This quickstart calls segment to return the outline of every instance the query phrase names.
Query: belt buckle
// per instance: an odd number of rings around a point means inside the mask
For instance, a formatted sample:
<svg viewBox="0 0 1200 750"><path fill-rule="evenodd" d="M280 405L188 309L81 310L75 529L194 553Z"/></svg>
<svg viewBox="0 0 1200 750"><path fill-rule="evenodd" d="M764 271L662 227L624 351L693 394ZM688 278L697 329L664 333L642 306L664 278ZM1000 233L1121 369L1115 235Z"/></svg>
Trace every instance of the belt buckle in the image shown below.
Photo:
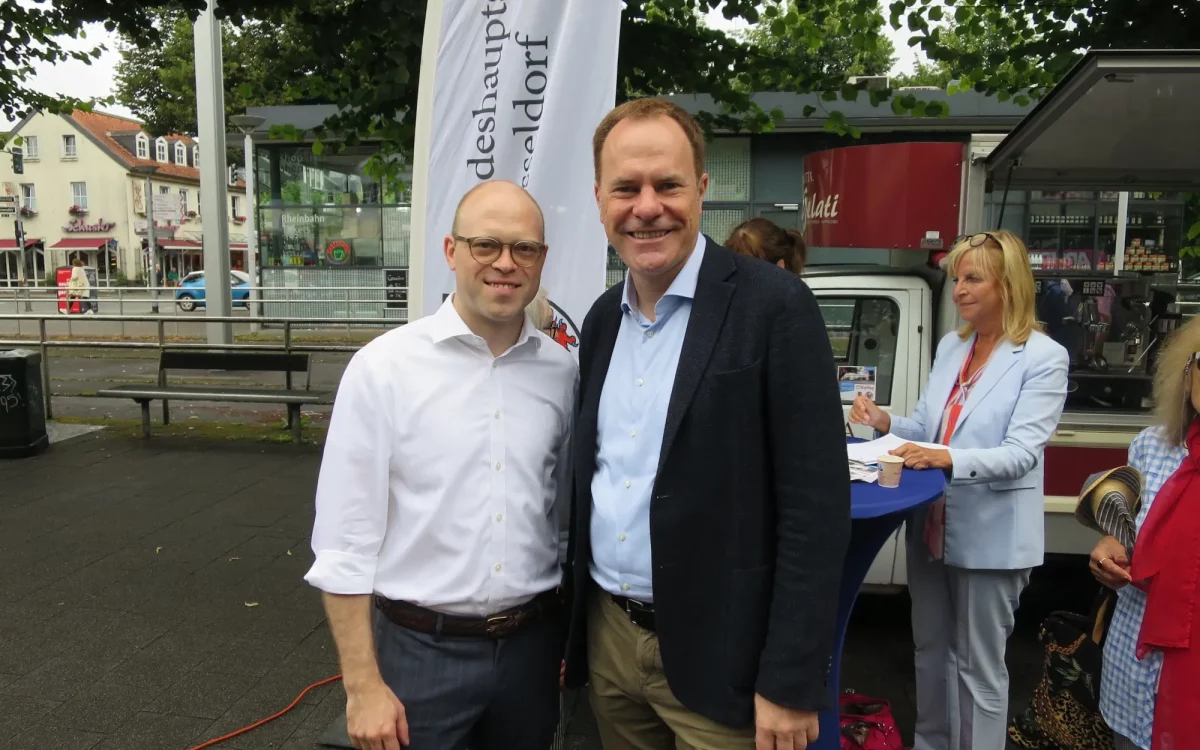
<svg viewBox="0 0 1200 750"><path fill-rule="evenodd" d="M636 614L643 614L647 612L647 607L643 602L627 597L626 596L624 609L626 613L632 617Z"/></svg>
<svg viewBox="0 0 1200 750"><path fill-rule="evenodd" d="M497 615L489 616L485 622L485 634L490 637L495 637L506 624L513 619L513 615Z"/></svg>

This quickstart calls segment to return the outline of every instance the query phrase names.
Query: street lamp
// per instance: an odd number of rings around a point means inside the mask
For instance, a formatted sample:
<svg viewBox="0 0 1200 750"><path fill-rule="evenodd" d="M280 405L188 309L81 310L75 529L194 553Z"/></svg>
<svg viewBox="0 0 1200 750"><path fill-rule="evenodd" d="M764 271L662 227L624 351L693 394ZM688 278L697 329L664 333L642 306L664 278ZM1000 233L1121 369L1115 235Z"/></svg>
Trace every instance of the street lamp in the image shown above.
<svg viewBox="0 0 1200 750"><path fill-rule="evenodd" d="M157 245L155 233L155 225L153 209L153 197L151 181L151 177L158 171L158 167L153 165L137 165L129 169L133 174L144 177L145 182L144 187L147 222L147 249L149 256L147 267L147 288L151 290L152 300L152 313L159 314L159 292L155 277L155 268L157 261Z"/></svg>
<svg viewBox="0 0 1200 750"><path fill-rule="evenodd" d="M259 282L257 276L257 201L255 165L253 155L254 151L252 133L266 121L264 117L242 114L229 117L230 123L244 135L245 174L246 194L248 206L247 221L247 272L250 278L250 284L248 303L251 319L257 317L256 292ZM259 329L258 323L251 321L251 331L256 333Z"/></svg>

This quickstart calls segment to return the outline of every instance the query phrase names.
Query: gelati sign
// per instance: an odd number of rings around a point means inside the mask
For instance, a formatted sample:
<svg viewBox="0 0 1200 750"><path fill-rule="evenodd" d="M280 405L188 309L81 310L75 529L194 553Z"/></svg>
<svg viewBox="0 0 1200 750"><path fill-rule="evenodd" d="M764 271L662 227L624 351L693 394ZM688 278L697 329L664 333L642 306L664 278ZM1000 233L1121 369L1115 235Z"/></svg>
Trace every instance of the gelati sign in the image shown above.
<svg viewBox="0 0 1200 750"><path fill-rule="evenodd" d="M896 143L841 148L809 154L804 161L804 183L805 240L808 247L903 249L924 250L947 248L958 232L960 197L964 148L963 143Z"/></svg>

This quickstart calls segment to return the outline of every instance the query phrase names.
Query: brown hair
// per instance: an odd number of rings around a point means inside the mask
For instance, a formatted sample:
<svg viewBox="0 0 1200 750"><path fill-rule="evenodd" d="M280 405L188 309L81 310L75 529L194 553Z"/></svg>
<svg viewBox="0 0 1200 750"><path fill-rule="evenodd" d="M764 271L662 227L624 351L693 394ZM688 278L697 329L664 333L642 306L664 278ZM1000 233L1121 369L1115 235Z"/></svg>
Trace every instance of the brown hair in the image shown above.
<svg viewBox="0 0 1200 750"><path fill-rule="evenodd" d="M81 258L77 257L72 261L72 266L77 267L83 267L84 264Z"/></svg>
<svg viewBox="0 0 1200 750"><path fill-rule="evenodd" d="M607 114L595 130L593 138L593 150L595 179L599 183L601 168L601 153L608 136L617 124L625 120L645 120L657 117L667 117L675 121L683 130L691 147L696 177L703 175L705 170L705 139L703 131L697 121L683 109L674 103L662 99L645 98L628 101L616 107Z"/></svg>
<svg viewBox="0 0 1200 750"><path fill-rule="evenodd" d="M773 264L784 261L784 268L798 274L802 271L807 259L807 249L801 233L795 229L783 229L766 218L756 217L743 222L734 229L724 244L729 248L740 254L761 259Z"/></svg>

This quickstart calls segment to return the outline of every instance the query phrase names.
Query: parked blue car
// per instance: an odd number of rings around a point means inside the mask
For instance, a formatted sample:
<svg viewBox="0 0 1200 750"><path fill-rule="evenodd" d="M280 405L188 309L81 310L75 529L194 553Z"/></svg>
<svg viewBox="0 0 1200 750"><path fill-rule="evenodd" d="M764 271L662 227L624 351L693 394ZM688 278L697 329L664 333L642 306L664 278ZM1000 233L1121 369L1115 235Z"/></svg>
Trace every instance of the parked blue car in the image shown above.
<svg viewBox="0 0 1200 750"><path fill-rule="evenodd" d="M175 298L180 309L185 312L193 311L196 307L205 305L205 286L204 271L196 271L185 276L176 291ZM248 302L250 291L250 279L247 273L235 270L231 272L230 284L231 288L232 303L236 306L248 307Z"/></svg>

